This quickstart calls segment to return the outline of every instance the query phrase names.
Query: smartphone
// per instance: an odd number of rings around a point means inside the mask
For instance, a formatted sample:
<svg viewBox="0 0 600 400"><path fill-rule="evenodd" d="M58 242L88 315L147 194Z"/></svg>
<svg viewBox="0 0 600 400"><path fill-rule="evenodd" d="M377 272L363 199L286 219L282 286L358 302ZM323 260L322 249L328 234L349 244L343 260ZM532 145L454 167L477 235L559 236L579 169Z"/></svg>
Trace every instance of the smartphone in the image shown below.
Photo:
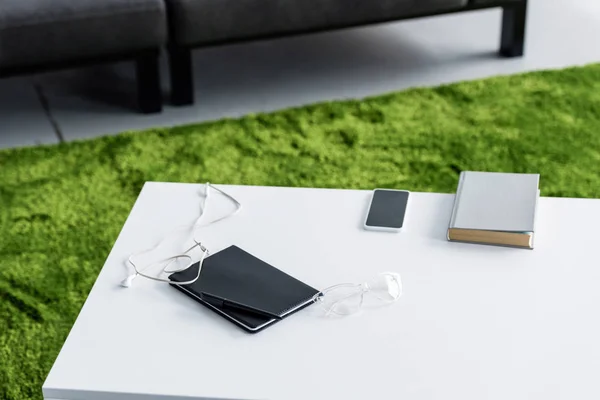
<svg viewBox="0 0 600 400"><path fill-rule="evenodd" d="M404 190L384 189L375 189L373 192L367 215L364 224L365 230L371 230L397 232L403 228L410 192Z"/></svg>

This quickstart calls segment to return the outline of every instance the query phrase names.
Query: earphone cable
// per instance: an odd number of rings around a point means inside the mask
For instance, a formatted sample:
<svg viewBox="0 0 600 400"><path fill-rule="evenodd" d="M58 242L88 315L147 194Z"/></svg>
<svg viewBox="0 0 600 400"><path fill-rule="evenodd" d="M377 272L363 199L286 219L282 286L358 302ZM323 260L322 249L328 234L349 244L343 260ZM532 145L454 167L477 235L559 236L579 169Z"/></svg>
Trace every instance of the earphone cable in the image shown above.
<svg viewBox="0 0 600 400"><path fill-rule="evenodd" d="M241 204L233 197L220 189L213 186L208 182L205 185L205 191L204 200L200 208L200 214L192 226L182 226L174 229L154 246L148 249L133 254L128 257L127 262L134 269L135 273L130 275L121 282L121 286L130 287L133 281L137 276L141 276L156 281L177 284L190 284L194 282L199 278L200 272L204 259L209 254L208 250L200 241L196 239L196 235L199 228L211 225L229 218L237 214L241 208ZM162 244L173 236L177 231L181 231L184 227L192 231L193 245L182 253L174 255L153 263L151 263L140 269L134 261L134 257L157 250ZM183 282L172 282L166 279L153 277L142 272L153 266L169 261L162 269L162 273L173 273L182 271L190 267L193 263L192 257L188 254L198 246L202 252L197 275L194 280ZM235 204L236 208L233 212L204 224L200 224L206 214L211 188L219 192ZM188 260L184 267L170 270L168 268L172 263L183 258Z"/></svg>

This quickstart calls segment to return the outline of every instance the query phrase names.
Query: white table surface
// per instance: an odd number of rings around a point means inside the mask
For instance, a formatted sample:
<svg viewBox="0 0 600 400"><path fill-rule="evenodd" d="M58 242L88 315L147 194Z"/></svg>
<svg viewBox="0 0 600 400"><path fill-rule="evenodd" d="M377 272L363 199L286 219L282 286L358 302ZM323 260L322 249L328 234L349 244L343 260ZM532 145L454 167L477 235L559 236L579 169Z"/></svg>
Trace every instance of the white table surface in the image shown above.
<svg viewBox="0 0 600 400"><path fill-rule="evenodd" d="M539 204L535 251L448 242L445 237L454 195L412 193L405 228L401 233L368 232L360 229L371 192L363 191L221 186L244 204L241 212L233 218L204 229L203 236L212 252L235 244L317 288L344 282L361 282L381 271L401 272L405 293L398 303L388 307L365 310L359 315L338 319L323 318L317 306L310 307L257 334L250 335L167 285L138 278L129 290L118 285L127 274L124 261L131 252L147 248L173 228L195 221L203 185L159 183L146 183L42 389L47 399L98 400L177 399L181 398L216 399L318 400L322 399L507 400L600 399L600 272L598 228L600 220L600 200L542 198ZM211 217L227 210L228 201L216 196L210 199Z"/></svg>

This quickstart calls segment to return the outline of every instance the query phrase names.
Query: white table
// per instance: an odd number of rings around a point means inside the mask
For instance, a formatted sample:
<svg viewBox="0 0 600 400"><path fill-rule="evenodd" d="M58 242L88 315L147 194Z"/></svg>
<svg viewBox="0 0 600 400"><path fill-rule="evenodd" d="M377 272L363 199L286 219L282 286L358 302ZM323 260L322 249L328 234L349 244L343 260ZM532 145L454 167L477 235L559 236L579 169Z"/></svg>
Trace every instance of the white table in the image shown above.
<svg viewBox="0 0 600 400"><path fill-rule="evenodd" d="M42 389L47 400L230 399L306 400L311 399L511 400L600 399L600 272L598 228L600 220L600 200L544 198L540 200L535 251L448 242L445 237L454 195L413 193L403 233L366 232L360 228L371 192L363 191L220 186L240 200L244 208L236 217L206 228L207 245L214 251L235 244L317 288L343 282L360 282L379 272L390 270L402 273L404 295L394 306L362 311L360 315L338 319L325 319L314 305L257 334L251 336L169 286L138 278L129 290L118 285L126 275L125 260L130 253L148 247L174 227L194 222L203 185L147 183L142 191ZM211 212L224 212L228 202L219 198Z"/></svg>

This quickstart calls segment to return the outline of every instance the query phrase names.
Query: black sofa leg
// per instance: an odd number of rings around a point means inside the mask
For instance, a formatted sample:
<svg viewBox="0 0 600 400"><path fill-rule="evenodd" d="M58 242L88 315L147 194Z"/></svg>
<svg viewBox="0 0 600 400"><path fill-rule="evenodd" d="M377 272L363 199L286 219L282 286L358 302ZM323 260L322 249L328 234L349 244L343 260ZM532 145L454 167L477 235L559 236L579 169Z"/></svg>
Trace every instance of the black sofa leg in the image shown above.
<svg viewBox="0 0 600 400"><path fill-rule="evenodd" d="M194 103L194 89L192 65L191 50L190 48L180 47L170 47L169 50L170 75L171 81L171 103L177 106L190 105Z"/></svg>
<svg viewBox="0 0 600 400"><path fill-rule="evenodd" d="M162 111L162 96L160 80L159 61L159 51L142 54L136 58L137 92L138 102L138 106L141 112L147 114L154 113L158 113Z"/></svg>
<svg viewBox="0 0 600 400"><path fill-rule="evenodd" d="M504 7L503 11L501 43L500 54L505 57L518 57L523 56L524 50L526 26L527 8L527 1L523 0L514 5Z"/></svg>

